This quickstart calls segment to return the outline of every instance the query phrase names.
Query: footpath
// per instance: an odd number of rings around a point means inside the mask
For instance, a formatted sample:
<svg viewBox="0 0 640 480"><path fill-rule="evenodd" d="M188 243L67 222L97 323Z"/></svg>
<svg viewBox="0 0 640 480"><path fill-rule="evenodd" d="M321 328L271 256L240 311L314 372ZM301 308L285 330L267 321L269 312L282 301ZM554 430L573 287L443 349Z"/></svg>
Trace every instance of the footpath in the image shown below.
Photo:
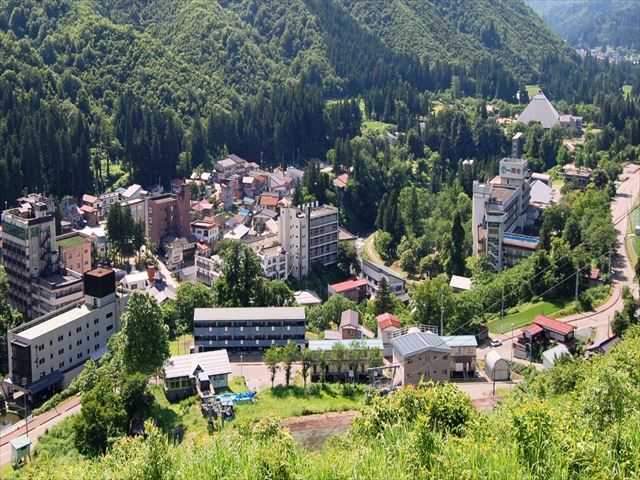
<svg viewBox="0 0 640 480"><path fill-rule="evenodd" d="M28 426L29 432L45 425L50 426L55 425L58 421L66 416L65 413L72 409L76 408L80 403L80 398L75 395L54 408L38 416L34 417L28 421ZM27 431L27 424L24 419L12 426L2 432L0 439L0 447L4 446L14 439L26 433Z"/></svg>

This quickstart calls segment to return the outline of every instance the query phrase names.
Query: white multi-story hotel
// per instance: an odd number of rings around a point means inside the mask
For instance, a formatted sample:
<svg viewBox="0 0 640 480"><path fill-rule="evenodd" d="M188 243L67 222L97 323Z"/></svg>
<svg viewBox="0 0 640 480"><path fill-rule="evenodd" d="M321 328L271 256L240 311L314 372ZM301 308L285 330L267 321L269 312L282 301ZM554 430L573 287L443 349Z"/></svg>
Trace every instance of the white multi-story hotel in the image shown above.
<svg viewBox="0 0 640 480"><path fill-rule="evenodd" d="M32 397L45 392L65 388L78 373L85 362L90 358L97 359L105 352L108 339L119 330L119 319L126 303L126 297L117 296L115 282L115 273L112 269L98 268L84 274L84 300L67 306L10 330L7 334L9 365L9 374L4 384L22 387Z"/></svg>
<svg viewBox="0 0 640 480"><path fill-rule="evenodd" d="M336 207L324 205L320 206L316 203L295 207L282 208L279 217L279 238L281 246L289 254L289 266L292 276L299 279L308 276L311 266L315 263L325 266L335 264L337 260L339 238L338 219L338 211Z"/></svg>
<svg viewBox="0 0 640 480"><path fill-rule="evenodd" d="M522 134L518 132L513 139L513 156L501 159L499 175L486 184L474 180L473 189L472 218L473 252L475 256L485 252L489 263L496 271L511 266L537 249L539 242L539 238L521 234L523 229L531 223L528 217L528 212L530 201L530 174L527 160L520 157L520 142Z"/></svg>

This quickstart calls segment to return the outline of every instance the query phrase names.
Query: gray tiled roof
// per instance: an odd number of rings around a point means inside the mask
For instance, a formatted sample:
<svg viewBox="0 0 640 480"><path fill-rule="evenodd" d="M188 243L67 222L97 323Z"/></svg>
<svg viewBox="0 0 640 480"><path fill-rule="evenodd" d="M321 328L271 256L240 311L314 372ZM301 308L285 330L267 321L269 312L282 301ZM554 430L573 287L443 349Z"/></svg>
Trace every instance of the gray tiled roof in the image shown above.
<svg viewBox="0 0 640 480"><path fill-rule="evenodd" d="M353 310L349 309L342 312L341 317L340 325L340 329L349 326L357 329L359 326L359 313Z"/></svg>
<svg viewBox="0 0 640 480"><path fill-rule="evenodd" d="M194 322L205 321L256 320L273 320L294 321L305 320L305 309L302 307L249 307L245 308L198 308L194 309Z"/></svg>
<svg viewBox="0 0 640 480"><path fill-rule="evenodd" d="M411 357L426 351L430 351L442 353L448 353L452 349L443 341L441 337L433 333L427 332L414 332L394 338L391 342L394 350L403 358Z"/></svg>
<svg viewBox="0 0 640 480"><path fill-rule="evenodd" d="M231 369L228 357L227 351L223 349L192 354L175 356L170 357L166 362L164 366L164 372L165 378L175 378L188 376L192 379L198 366L207 376L227 374L231 374Z"/></svg>

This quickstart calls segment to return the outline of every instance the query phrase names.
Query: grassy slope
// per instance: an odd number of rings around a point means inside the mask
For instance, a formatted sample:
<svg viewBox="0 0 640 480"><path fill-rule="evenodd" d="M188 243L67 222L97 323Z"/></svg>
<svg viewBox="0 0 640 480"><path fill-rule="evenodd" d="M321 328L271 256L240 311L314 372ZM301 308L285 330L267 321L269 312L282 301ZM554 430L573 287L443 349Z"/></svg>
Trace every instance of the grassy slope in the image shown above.
<svg viewBox="0 0 640 480"><path fill-rule="evenodd" d="M569 300L562 300L560 301L547 301L521 305L517 307L517 312L506 316L502 319L498 318L492 321L488 322L488 326L491 333L496 333L501 334L510 331L513 326L514 330L532 322L537 315L553 316L553 314L567 307L573 301Z"/></svg>

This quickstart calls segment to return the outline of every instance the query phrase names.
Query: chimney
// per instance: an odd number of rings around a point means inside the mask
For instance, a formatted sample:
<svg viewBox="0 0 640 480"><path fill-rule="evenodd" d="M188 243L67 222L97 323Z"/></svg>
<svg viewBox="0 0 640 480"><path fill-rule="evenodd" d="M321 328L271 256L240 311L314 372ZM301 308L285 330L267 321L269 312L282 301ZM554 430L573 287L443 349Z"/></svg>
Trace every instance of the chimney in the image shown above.
<svg viewBox="0 0 640 480"><path fill-rule="evenodd" d="M148 277L150 285L151 283L153 285L156 272L156 270L155 266L151 265L150 264L147 268Z"/></svg>

